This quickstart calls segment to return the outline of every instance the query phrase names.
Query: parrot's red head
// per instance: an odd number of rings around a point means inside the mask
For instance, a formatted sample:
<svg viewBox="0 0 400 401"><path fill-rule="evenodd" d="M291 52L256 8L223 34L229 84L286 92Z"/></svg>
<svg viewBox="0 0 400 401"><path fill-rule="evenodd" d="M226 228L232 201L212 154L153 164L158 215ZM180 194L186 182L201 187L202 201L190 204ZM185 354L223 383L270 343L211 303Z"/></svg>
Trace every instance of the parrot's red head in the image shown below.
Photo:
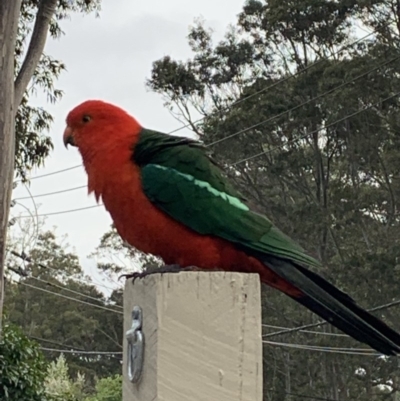
<svg viewBox="0 0 400 401"><path fill-rule="evenodd" d="M88 187L89 193L94 191L98 201L104 190L107 178L113 180L112 174L120 175L121 165L133 166L131 160L133 151L142 128L136 120L120 108L106 102L95 100L89 100L74 108L67 116L67 126L64 132L63 138L65 146L69 144L78 148L82 156L84 166L88 175Z"/></svg>
<svg viewBox="0 0 400 401"><path fill-rule="evenodd" d="M104 157L104 152L110 152L114 149L118 148L118 152L125 148L127 151L131 150L135 143L142 128L136 120L122 109L109 103L97 100L90 100L82 103L72 110L68 115L66 120L67 126L64 132L63 139L66 146L69 144L78 147L85 163L97 153Z"/></svg>

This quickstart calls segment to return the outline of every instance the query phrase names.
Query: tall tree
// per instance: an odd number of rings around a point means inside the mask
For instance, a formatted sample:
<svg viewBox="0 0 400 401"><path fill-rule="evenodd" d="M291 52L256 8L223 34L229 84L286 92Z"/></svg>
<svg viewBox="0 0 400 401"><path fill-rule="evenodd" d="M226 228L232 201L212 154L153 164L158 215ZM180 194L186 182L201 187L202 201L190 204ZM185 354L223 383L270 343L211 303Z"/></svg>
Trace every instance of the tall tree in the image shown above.
<svg viewBox="0 0 400 401"><path fill-rule="evenodd" d="M49 121L49 115L42 110L30 108L28 104L29 93L27 89L30 82L43 86L57 98L61 92L54 91L50 79L42 74L43 68L50 69L50 76L58 74L63 66L55 63L49 58L42 55L48 33L54 36L59 35L61 31L57 21L65 17L70 11L78 11L89 12L99 7L99 0L79 0L75 1L59 0L3 0L0 5L0 42L2 55L0 59L0 205L0 334L2 325L2 314L4 299L4 268L7 227L15 162L15 149L18 155L29 155L26 161L34 165L41 161L51 147L48 140L41 141L39 137L32 132L31 128L42 129ZM23 143L28 146L37 145L34 152L24 151ZM16 148L15 124L18 132L18 144ZM17 166L21 167L21 159L17 159ZM17 110L21 106L20 112L17 116Z"/></svg>

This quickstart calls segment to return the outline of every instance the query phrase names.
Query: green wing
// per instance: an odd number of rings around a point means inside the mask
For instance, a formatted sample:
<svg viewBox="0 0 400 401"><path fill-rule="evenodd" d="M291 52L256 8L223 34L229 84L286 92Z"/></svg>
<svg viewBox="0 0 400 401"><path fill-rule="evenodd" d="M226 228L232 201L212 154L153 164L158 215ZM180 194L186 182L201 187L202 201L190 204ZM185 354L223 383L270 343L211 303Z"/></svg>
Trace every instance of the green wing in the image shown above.
<svg viewBox="0 0 400 401"><path fill-rule="evenodd" d="M295 243L288 237L281 232L265 217L251 211L243 201L240 195L227 181L222 172L205 154L201 146L196 142L150 131L145 131L134 151L134 159L141 167L143 189L146 195L155 205L173 218L201 234L220 237L252 250L292 260L302 264L321 266L316 260L310 257Z"/></svg>
<svg viewBox="0 0 400 401"><path fill-rule="evenodd" d="M246 198L232 186L224 174L221 169L213 159L207 155L207 149L199 142L187 138L172 136L143 128L139 141L136 145L133 154L133 159L136 164L140 166L144 166L149 163L156 164L171 168L194 177L200 180L209 182L213 187L219 191L225 192L242 200Z"/></svg>

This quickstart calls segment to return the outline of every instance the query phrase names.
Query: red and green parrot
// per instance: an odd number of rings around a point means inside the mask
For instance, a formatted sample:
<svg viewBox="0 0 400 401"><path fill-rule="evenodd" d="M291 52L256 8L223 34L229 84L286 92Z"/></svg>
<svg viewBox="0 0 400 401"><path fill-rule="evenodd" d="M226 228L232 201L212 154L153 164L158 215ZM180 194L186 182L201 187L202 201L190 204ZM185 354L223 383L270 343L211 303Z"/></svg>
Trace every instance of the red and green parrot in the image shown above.
<svg viewBox="0 0 400 401"><path fill-rule="evenodd" d="M358 306L352 298L307 267L319 268L320 264L274 225L268 218L251 210L246 204L242 195L234 189L218 166L208 157L200 143L190 139L173 136L143 128L136 119L120 108L102 101L90 100L79 105L69 113L63 139L65 144L76 146L81 154L88 177L88 193L94 192L97 202L101 198L123 240L142 251L159 256L169 265L178 265L183 268L193 266L202 269L258 273L262 282L281 291L355 339L368 345L383 354L394 355L400 352L400 335L380 320Z"/></svg>

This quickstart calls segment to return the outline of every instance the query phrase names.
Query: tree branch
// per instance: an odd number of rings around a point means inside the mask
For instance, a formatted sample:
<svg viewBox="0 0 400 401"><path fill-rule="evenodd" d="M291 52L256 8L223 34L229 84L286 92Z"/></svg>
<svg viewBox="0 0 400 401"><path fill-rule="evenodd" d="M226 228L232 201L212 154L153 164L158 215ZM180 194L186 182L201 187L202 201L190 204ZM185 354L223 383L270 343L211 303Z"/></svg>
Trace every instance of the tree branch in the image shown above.
<svg viewBox="0 0 400 401"><path fill-rule="evenodd" d="M38 10L32 35L29 45L27 53L17 77L15 81L14 90L14 106L16 110L21 102L25 91L31 79L40 60L46 41L50 23L53 15L55 12L57 4L57 0L41 0L39 4Z"/></svg>

